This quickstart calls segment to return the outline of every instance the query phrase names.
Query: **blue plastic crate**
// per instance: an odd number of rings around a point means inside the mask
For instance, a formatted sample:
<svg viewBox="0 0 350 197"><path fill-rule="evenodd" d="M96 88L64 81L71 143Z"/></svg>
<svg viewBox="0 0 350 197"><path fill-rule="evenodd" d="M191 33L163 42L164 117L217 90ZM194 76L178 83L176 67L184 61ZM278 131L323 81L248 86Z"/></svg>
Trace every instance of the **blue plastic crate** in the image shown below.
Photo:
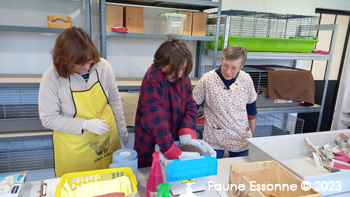
<svg viewBox="0 0 350 197"><path fill-rule="evenodd" d="M162 156L166 162L162 162L166 170L167 182L182 181L183 180L192 179L210 176L217 175L217 169L218 163L216 157L216 152L210 146L211 150L208 150L211 154L194 159L184 160L177 159L172 161L167 159L160 153L160 161ZM197 140L201 143L205 143L203 140ZM176 141L175 143L179 146L180 142Z"/></svg>

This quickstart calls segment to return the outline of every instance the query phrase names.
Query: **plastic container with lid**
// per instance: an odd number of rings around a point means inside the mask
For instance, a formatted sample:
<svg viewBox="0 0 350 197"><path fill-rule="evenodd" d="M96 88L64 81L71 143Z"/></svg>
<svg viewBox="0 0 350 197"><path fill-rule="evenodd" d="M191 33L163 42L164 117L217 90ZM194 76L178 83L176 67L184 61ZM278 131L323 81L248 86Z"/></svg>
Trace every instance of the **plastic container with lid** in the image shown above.
<svg viewBox="0 0 350 197"><path fill-rule="evenodd" d="M160 19L160 34L161 34L182 35L183 33L184 26L184 22L187 16L188 15L183 14L173 13L164 13L159 15Z"/></svg>

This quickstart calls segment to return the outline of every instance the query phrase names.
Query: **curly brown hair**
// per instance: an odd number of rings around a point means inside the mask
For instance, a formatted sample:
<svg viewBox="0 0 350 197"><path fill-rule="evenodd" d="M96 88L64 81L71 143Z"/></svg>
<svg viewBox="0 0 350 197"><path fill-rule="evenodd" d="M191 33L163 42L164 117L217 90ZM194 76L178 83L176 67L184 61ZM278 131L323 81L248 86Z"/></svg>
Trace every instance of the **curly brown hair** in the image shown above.
<svg viewBox="0 0 350 197"><path fill-rule="evenodd" d="M98 51L94 45L91 39L88 35L83 29L74 26L68 29L67 29L61 33L58 37L56 41L55 46L52 52L53 62L59 76L64 78L68 78L68 74L74 74L74 65L83 65L90 61L94 61L92 65L98 63L100 60L100 55Z"/></svg>

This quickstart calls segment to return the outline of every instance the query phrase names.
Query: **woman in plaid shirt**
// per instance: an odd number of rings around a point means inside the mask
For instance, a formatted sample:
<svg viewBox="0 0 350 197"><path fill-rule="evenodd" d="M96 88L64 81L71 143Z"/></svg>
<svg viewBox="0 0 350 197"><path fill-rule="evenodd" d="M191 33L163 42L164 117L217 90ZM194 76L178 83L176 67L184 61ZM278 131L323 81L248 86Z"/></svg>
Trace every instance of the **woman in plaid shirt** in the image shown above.
<svg viewBox="0 0 350 197"><path fill-rule="evenodd" d="M135 123L135 144L134 148L138 153L138 157L139 167L149 167L152 163L152 154L154 153L156 144L159 146L163 155L169 159L174 159L192 157L194 153L182 152L174 142L179 140L179 135L191 135L191 139L197 140L195 131L197 124L197 107L192 95L192 86L188 76L192 70L193 64L192 54L183 41L173 37L171 37L160 46L155 54L152 66L147 71L143 79L138 104Z"/></svg>

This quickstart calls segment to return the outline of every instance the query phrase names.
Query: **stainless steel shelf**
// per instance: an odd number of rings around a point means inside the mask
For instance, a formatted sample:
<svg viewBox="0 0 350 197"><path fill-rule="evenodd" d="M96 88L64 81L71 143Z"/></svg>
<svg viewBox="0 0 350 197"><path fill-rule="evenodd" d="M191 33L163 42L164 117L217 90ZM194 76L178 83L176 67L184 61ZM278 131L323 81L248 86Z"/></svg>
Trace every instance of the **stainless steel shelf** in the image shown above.
<svg viewBox="0 0 350 197"><path fill-rule="evenodd" d="M210 0L159 0L130 0L106 0L107 3L113 3L126 4L144 6L160 7L173 8L189 9L194 10L198 10L202 11L207 9L216 8L219 6L219 2L214 2Z"/></svg>
<svg viewBox="0 0 350 197"><path fill-rule="evenodd" d="M114 36L121 37L140 38L144 38L163 39L167 39L172 36L183 40L189 40L206 41L215 41L215 37L197 36L193 36L175 35L155 34L139 33L119 33L110 31L106 31L106 36Z"/></svg>
<svg viewBox="0 0 350 197"><path fill-rule="evenodd" d="M0 31L9 31L26 32L43 33L61 33L66 29L55 28L39 27L21 26L14 26L0 25Z"/></svg>
<svg viewBox="0 0 350 197"><path fill-rule="evenodd" d="M287 107L269 108L258 108L258 114L261 115L265 114L282 113L313 113L320 112L322 106L314 104L316 105L309 107L300 106L294 107Z"/></svg>
<svg viewBox="0 0 350 197"><path fill-rule="evenodd" d="M261 52L249 52L247 58L248 59L260 59L279 60L330 60L331 56L329 55L309 53L289 53ZM205 54L211 57L214 57L214 50L210 50L206 49ZM220 59L222 55L222 51L218 51L217 56Z"/></svg>

